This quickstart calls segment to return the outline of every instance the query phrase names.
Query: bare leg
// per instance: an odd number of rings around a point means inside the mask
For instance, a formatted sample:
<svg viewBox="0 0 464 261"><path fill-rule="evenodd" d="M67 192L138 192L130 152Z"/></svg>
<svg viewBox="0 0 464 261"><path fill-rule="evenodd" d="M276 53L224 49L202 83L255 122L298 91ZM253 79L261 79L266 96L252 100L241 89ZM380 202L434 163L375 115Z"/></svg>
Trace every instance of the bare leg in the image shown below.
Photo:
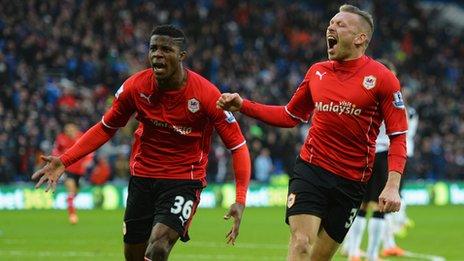
<svg viewBox="0 0 464 261"><path fill-rule="evenodd" d="M67 208L69 216L69 220L71 224L76 224L78 221L78 219L74 205L74 199L78 192L78 190L77 185L75 180L71 178L66 178L64 183L66 188L68 192L67 203Z"/></svg>
<svg viewBox="0 0 464 261"><path fill-rule="evenodd" d="M168 257L173 247L179 238L179 234L171 228L161 223L157 223L153 228L145 254L145 257L153 261L163 261L168 260Z"/></svg>
<svg viewBox="0 0 464 261"><path fill-rule="evenodd" d="M317 236L318 231L320 227L321 221L319 217L312 215L304 214L299 215L289 216L289 222L291 233L288 255L288 261L292 261L309 260L310 248L315 243Z"/></svg>
<svg viewBox="0 0 464 261"><path fill-rule="evenodd" d="M129 244L125 243L124 247L124 251L125 259L128 261L143 261L145 252L146 251L147 243L133 244Z"/></svg>
<svg viewBox="0 0 464 261"><path fill-rule="evenodd" d="M339 246L339 243L332 239L323 228L321 231L319 232L318 237L314 245L311 250L310 255L310 260L313 261L324 261L331 260L333 256L336 252Z"/></svg>

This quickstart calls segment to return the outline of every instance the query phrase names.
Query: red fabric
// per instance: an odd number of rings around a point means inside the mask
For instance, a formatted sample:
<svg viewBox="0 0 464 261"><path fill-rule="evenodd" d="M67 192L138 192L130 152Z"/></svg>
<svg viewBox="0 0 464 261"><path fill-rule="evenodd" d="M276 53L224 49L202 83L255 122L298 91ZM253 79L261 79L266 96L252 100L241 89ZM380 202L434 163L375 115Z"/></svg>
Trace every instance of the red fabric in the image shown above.
<svg viewBox="0 0 464 261"><path fill-rule="evenodd" d="M63 96L59 98L58 103L59 106L65 106L72 109L77 108L77 102L74 96L70 95L63 95Z"/></svg>
<svg viewBox="0 0 464 261"><path fill-rule="evenodd" d="M100 159L95 167L92 172L90 178L91 183L97 185L101 185L105 183L109 178L111 173L111 169L106 159Z"/></svg>
<svg viewBox="0 0 464 261"><path fill-rule="evenodd" d="M394 171L398 172L402 174L403 173L407 158L406 153L407 149L406 148L406 134L401 134L399 135L395 135L389 136L390 140L390 144L388 154L388 167L389 171Z"/></svg>
<svg viewBox="0 0 464 261"><path fill-rule="evenodd" d="M116 130L105 128L101 123L97 123L80 137L72 147L67 150L64 154L60 156L60 159L65 166L67 167L76 162L83 157L97 149L105 143L115 134Z"/></svg>
<svg viewBox="0 0 464 261"><path fill-rule="evenodd" d="M279 106L267 105L261 104L244 99L242 106L240 111L245 114L251 117L256 118L267 123L268 124L273 125L279 127L291 128L297 125L300 122L296 119L291 117L285 110L285 106Z"/></svg>
<svg viewBox="0 0 464 261"><path fill-rule="evenodd" d="M357 59L343 62L327 61L314 64L308 71L304 79L285 108L292 117L305 121L312 117L311 124L306 140L300 151L300 157L304 160L348 179L366 182L371 176L375 153L375 143L379 130L380 124L384 119L388 135L404 133L408 130L405 109L402 103L399 82L393 74L381 64L366 56ZM265 108L268 113L255 114L257 118L272 122L271 116L279 119L281 116L272 114L270 109ZM247 113L254 110L246 108L243 113ZM251 104L251 108L260 105Z"/></svg>
<svg viewBox="0 0 464 261"><path fill-rule="evenodd" d="M83 135L80 131L75 138L72 138L63 133L59 134L56 139L54 147L52 153L53 156L58 156L64 153L76 143L76 141ZM65 165L68 172L78 175L84 175L85 173L87 164L93 159L93 153L86 156L88 157L84 157L70 165Z"/></svg>
<svg viewBox="0 0 464 261"><path fill-rule="evenodd" d="M139 122L139 126L134 135L134 141L131 153L130 165L131 175L143 177L173 179L187 179L200 180L206 184L206 169L212 134L215 129L228 149L235 149L244 144L245 140L235 119L231 113L216 109L216 102L220 96L219 90L210 82L194 72L187 69L187 80L185 86L180 90L167 92L159 89L152 69L148 69L135 74L125 81L118 91L111 107L104 115L102 123L111 128L118 128L124 126L132 115L136 112L136 118Z"/></svg>
<svg viewBox="0 0 464 261"><path fill-rule="evenodd" d="M75 214L76 212L74 205L74 201L75 195L73 194L68 194L67 201L67 209L69 214L72 215L70 214Z"/></svg>
<svg viewBox="0 0 464 261"><path fill-rule="evenodd" d="M251 165L249 151L246 145L241 147L233 151L232 150L233 167L235 175L236 185L236 202L245 205L246 201L246 196L251 175Z"/></svg>

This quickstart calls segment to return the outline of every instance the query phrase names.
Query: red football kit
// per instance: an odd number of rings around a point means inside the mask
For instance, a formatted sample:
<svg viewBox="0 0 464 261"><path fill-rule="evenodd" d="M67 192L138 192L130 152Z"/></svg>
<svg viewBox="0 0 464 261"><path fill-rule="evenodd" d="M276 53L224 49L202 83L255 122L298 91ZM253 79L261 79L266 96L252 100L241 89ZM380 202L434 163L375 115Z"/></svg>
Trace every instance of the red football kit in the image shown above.
<svg viewBox="0 0 464 261"><path fill-rule="evenodd" d="M125 126L132 114L137 111L136 118L140 123L138 128L135 132L135 140L132 151L130 164L131 174L136 176L173 179L204 179L213 128L215 128L228 149L233 150L245 144L245 140L233 115L216 108L216 102L220 95L219 90L207 80L192 71L187 70L187 77L186 86L178 91L160 91L157 87L152 68L136 74L128 79L119 90L112 107L105 114L102 119L102 123L109 128L117 128Z"/></svg>
<svg viewBox="0 0 464 261"><path fill-rule="evenodd" d="M300 156L302 160L321 167L345 178L357 181L367 182L371 176L375 153L375 144L381 122L385 120L387 132L391 140L388 163L390 171L403 172L406 158L406 147L405 134L407 130L407 122L404 103L401 95L399 81L385 66L366 56L354 60L341 62L335 61L326 61L314 64L307 72L305 77L290 101L286 106L268 106L244 100L241 112L272 124L284 127L293 127L297 121L307 122L312 114L311 125L306 140L300 151Z"/></svg>
<svg viewBox="0 0 464 261"><path fill-rule="evenodd" d="M228 149L232 150L234 172L236 176L237 190L237 202L244 204L250 175L249 156L245 141L238 124L232 114L216 108L216 102L220 96L220 92L212 83L190 70L186 70L187 78L185 85L180 90L172 91L166 91L158 89L157 80L151 68L135 74L125 81L118 91L111 107L104 115L100 124L94 126L86 132L81 140L77 145L60 157L65 166L69 164L86 153L94 150L110 139L118 128L123 127L135 112L139 125L134 134L135 140L133 144L130 160L130 175L152 178L190 180L201 180L206 186L206 168L213 130L215 129Z"/></svg>
<svg viewBox="0 0 464 261"><path fill-rule="evenodd" d="M82 136L82 132L79 132L74 139L70 137L63 133L60 133L56 138L54 147L52 153L52 155L59 155L63 154L66 150L72 147L78 139ZM90 154L85 157L74 163L66 167L66 171L73 174L84 176L86 168L86 164L93 159L93 154Z"/></svg>

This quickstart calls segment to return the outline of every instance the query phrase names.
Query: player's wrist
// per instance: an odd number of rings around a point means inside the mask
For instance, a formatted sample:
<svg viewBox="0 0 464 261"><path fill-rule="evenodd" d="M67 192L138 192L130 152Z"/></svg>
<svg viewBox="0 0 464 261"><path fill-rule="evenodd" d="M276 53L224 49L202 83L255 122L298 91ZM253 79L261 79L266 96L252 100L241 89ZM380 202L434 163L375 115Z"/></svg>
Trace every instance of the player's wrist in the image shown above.
<svg viewBox="0 0 464 261"><path fill-rule="evenodd" d="M390 171L388 177L386 184L386 186L393 188L399 189L400 185L401 177L401 173L400 173L397 171Z"/></svg>
<svg viewBox="0 0 464 261"><path fill-rule="evenodd" d="M63 166L68 167L70 164L70 158L66 153L62 155L57 158L61 161L61 162Z"/></svg>
<svg viewBox="0 0 464 261"><path fill-rule="evenodd" d="M252 106L252 102L250 100L246 99L242 99L240 103L239 104L239 111L243 113L244 112L245 112Z"/></svg>
<svg viewBox="0 0 464 261"><path fill-rule="evenodd" d="M244 206L246 205L246 199L245 197L241 197L237 196L235 202L236 203L237 203Z"/></svg>

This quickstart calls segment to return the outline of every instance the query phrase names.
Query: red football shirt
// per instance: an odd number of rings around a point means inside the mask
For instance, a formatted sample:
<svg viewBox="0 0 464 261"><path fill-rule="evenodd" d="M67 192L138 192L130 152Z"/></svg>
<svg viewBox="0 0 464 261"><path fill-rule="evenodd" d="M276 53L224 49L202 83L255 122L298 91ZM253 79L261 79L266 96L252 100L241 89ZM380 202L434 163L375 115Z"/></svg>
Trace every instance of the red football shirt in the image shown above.
<svg viewBox="0 0 464 261"><path fill-rule="evenodd" d="M314 64L307 72L303 81L286 107L286 111L292 116L306 122L312 114L312 125L309 130L307 138L300 152L300 157L307 162L317 165L336 174L352 180L367 181L371 176L375 153L375 144L381 122L385 119L387 134L393 135L407 132L407 120L398 80L386 67L367 56L354 60L343 62L327 61Z"/></svg>
<svg viewBox="0 0 464 261"><path fill-rule="evenodd" d="M187 70L187 80L185 86L177 91L164 91L159 89L152 69L148 69L135 74L125 81L117 92L111 108L106 112L102 119L102 123L109 128L117 128L125 126L132 114L136 112L136 118L140 123L134 134L135 138L132 148L130 160L130 167L131 175L144 177L172 179L189 179L205 181L205 175L213 129L215 129L228 149L234 150L244 145L245 141L238 124L232 114L216 108L216 102L220 96L219 90L209 81L192 71Z"/></svg>
<svg viewBox="0 0 464 261"><path fill-rule="evenodd" d="M52 155L59 155L63 154L66 150L73 146L76 141L82 136L82 132L79 132L74 139L64 134L65 133L60 133L56 138L54 147L52 153ZM89 154L85 157L67 167L66 170L70 173L78 175L84 175L85 173L86 168L86 164L93 159L93 153L92 153L90 154Z"/></svg>

